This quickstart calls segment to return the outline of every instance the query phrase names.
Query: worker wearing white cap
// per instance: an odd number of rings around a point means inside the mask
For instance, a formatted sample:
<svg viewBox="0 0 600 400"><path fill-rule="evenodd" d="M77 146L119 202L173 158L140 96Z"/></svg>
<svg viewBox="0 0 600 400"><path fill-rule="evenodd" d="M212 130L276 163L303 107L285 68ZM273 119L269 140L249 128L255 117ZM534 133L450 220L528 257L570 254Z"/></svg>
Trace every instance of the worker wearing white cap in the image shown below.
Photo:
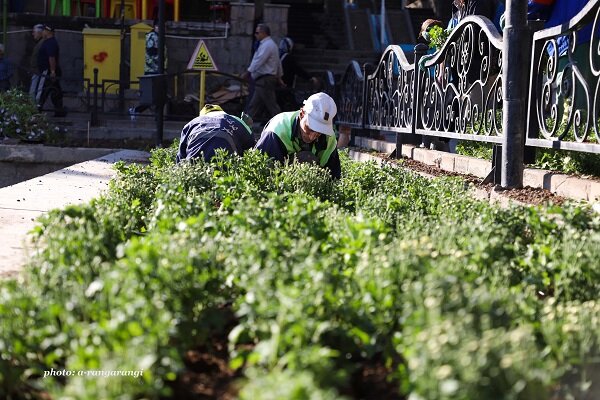
<svg viewBox="0 0 600 400"><path fill-rule="evenodd" d="M280 113L275 116L267 123L255 148L265 152L275 160L282 162L291 157L295 157L300 161L306 160L315 162L322 167L327 168L335 179L339 179L341 175L341 169L334 127L333 120L337 112L336 104L330 96L323 92L314 94L304 101L304 105L300 110Z"/></svg>

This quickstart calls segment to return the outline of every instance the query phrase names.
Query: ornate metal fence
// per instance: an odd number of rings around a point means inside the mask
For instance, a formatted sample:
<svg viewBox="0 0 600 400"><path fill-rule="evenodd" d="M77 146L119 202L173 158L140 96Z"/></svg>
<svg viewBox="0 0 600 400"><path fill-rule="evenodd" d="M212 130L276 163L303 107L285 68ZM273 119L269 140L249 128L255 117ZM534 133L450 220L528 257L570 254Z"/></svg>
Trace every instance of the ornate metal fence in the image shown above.
<svg viewBox="0 0 600 400"><path fill-rule="evenodd" d="M502 57L505 45L501 35L490 21L480 16L468 16L454 29L442 48L432 54L424 54L424 49L415 48L415 62L410 64L399 46L392 45L385 50L373 73L365 74L354 60L349 66L339 84L338 95L339 112L337 120L340 124L362 128L503 144L503 73ZM533 37L528 96L522 103L528 106L528 119L524 122L527 134L525 145L530 146L600 153L600 7L600 0L590 0L583 10L566 24L536 32Z"/></svg>
<svg viewBox="0 0 600 400"><path fill-rule="evenodd" d="M340 81L337 104L338 105L337 122L344 125L359 128L363 128L363 113L364 77L364 72L356 61L352 61L348 66Z"/></svg>
<svg viewBox="0 0 600 400"><path fill-rule="evenodd" d="M411 133L414 118L414 106L413 97L415 93L415 65L408 62L402 50L399 46L392 45L387 48L374 72L365 79L366 90L365 127L369 129L376 129Z"/></svg>
<svg viewBox="0 0 600 400"><path fill-rule="evenodd" d="M598 36L600 21L600 0L592 0L567 24L535 32L533 39L533 52L530 76L529 108L526 145L540 147L556 148L596 153L600 153L600 40Z"/></svg>
<svg viewBox="0 0 600 400"><path fill-rule="evenodd" d="M418 70L420 88L416 93L419 117L416 123L416 133L432 136L437 136L494 142L501 142L502 130L502 38L492 23L484 17L470 16L462 20L460 24L454 29L442 48L433 55L427 55L420 59Z"/></svg>

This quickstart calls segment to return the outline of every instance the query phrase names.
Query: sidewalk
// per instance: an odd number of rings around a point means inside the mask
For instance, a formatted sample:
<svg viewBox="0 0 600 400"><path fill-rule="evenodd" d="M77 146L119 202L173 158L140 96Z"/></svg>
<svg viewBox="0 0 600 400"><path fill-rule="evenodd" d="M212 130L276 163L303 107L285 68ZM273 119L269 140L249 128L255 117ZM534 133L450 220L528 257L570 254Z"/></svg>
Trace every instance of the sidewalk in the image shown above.
<svg viewBox="0 0 600 400"><path fill-rule="evenodd" d="M146 162L149 156L146 152L130 150L124 150L89 161L73 165L55 172L0 189L0 249L0 277L14 274L22 268L32 250L31 244L26 240L27 234L36 225L35 220L42 215L52 209L64 207L68 205L84 203L99 195L107 188L109 180L116 174L112 167L117 161L134 162Z"/></svg>

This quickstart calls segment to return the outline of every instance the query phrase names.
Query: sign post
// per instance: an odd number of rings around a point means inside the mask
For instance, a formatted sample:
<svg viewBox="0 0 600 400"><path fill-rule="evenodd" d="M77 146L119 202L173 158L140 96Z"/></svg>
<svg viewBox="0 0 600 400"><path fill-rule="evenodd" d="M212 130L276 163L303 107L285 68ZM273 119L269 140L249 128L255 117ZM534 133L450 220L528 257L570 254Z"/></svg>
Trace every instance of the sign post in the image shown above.
<svg viewBox="0 0 600 400"><path fill-rule="evenodd" d="M188 64L187 70L200 71L200 75L199 112L204 106L206 79L206 71L219 71L203 40L200 40L197 45L195 50Z"/></svg>

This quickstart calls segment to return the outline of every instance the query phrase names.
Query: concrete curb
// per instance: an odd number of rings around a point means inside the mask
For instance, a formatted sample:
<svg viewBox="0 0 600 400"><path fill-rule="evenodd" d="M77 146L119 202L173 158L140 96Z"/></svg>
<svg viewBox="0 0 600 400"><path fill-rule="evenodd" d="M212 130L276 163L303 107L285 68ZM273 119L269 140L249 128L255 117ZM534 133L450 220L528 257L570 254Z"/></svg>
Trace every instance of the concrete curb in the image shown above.
<svg viewBox="0 0 600 400"><path fill-rule="evenodd" d="M85 203L98 196L106 189L110 180L116 173L112 165L118 161L133 162L148 162L149 153L139 151L125 150L114 153L108 154L90 161L79 163L52 173L0 189L0 241L2 245L0 253L0 276L12 275L18 272L26 262L28 254L33 250L27 234L35 227L37 218L54 208L62 208L68 205Z"/></svg>
<svg viewBox="0 0 600 400"><path fill-rule="evenodd" d="M582 178L538 169L526 168L524 172L524 186L546 189L559 196L576 200L582 200L590 202L600 201L600 181ZM402 155L408 158L438 167L443 170L463 174L468 174L484 179L492 169L491 162L471 157L416 147L405 143L402 147ZM395 150L396 144L383 141L360 137L355 137L354 141L356 148L369 149L388 154Z"/></svg>

